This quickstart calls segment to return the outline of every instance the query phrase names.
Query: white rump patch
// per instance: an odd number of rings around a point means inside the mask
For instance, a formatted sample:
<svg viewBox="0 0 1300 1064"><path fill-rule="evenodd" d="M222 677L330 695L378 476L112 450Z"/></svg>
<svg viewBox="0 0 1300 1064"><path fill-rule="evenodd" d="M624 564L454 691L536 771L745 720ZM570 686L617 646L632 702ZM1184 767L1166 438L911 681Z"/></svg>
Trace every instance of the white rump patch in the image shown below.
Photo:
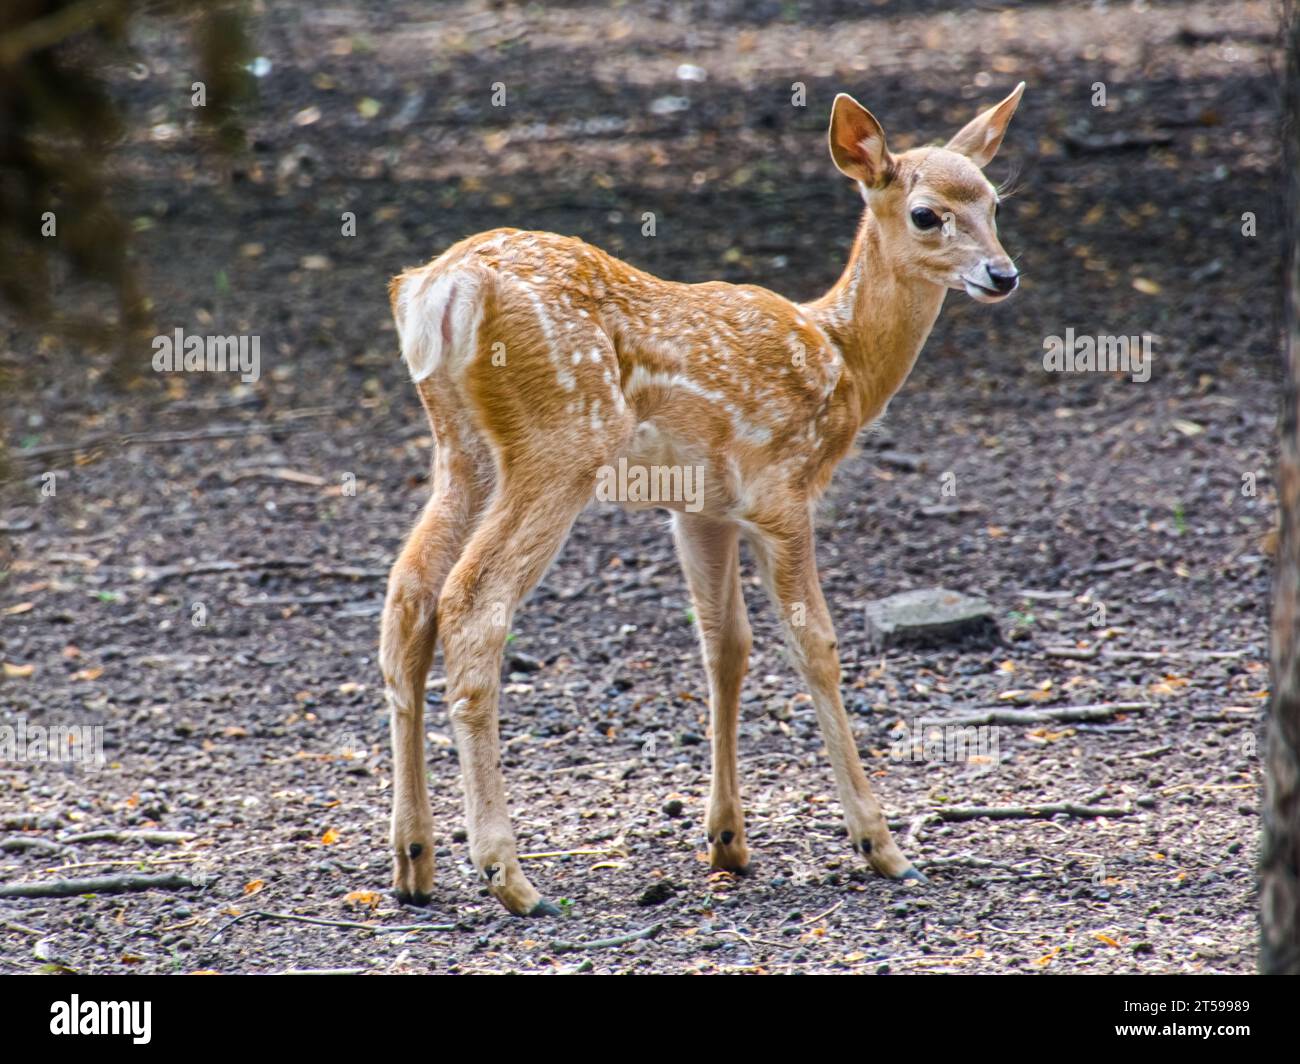
<svg viewBox="0 0 1300 1064"><path fill-rule="evenodd" d="M476 270L456 270L438 276L430 282L427 275L418 274L405 281L398 295L396 319L403 357L413 381L419 382L429 377L446 362L451 369L458 369L476 350L478 330L482 322L484 273Z"/></svg>

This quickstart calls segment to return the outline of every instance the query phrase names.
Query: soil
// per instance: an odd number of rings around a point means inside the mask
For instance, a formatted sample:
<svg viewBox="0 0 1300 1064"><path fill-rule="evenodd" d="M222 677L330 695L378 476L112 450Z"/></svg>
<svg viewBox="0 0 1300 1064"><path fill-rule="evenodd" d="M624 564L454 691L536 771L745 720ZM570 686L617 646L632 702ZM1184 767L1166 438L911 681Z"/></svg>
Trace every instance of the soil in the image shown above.
<svg viewBox="0 0 1300 1064"><path fill-rule="evenodd" d="M0 725L102 724L105 766L0 763L0 877L7 883L141 872L184 872L182 889L0 901L0 971L169 972L356 968L371 972L1252 972L1256 961L1255 887L1273 519L1272 442L1280 363L1274 318L1281 244L1272 3L998 4L754 2L504 5L359 1L325 8L266 0L250 28L271 69L259 81L248 156L230 162L197 147L187 43L161 31L139 37L139 66L114 76L139 124L116 158L161 332L259 335L262 378L151 372L149 348L130 387L110 385L102 358L5 326L1 358L22 377L8 405L17 473L0 495L0 542L10 561L0 592ZM861 202L828 161L823 131L833 93L848 90L875 111L896 149L947 136L1023 78L1029 86L991 177L1015 182L999 230L1026 275L1016 298L992 308L952 294L913 375L820 504L819 562L841 639L846 703L874 786L929 887L880 880L848 846L821 738L746 557L744 571L755 636L740 730L751 874L709 873L702 831L709 772L707 704L692 619L662 515L593 505L515 625L502 718L505 775L528 874L565 916L517 920L487 897L468 863L456 761L435 666L427 723L439 879L430 908L401 907L389 896L387 718L374 656L385 571L426 497L431 439L399 358L385 294L387 278L469 234L503 224L575 234L666 278L759 283L803 300L830 286L845 261ZM1003 643L870 652L862 614L869 599L934 585L984 597L995 606ZM890 749L918 717L1121 702L1145 704L1103 720L1000 725L995 755L959 761L896 759ZM1044 339L1075 333L1155 337L1151 375L1046 372ZM1123 815L937 821L936 809L1083 803ZM247 915L256 911L395 926L451 925L386 933ZM189 832L186 840L145 843L128 831ZM658 927L622 945L567 948ZM101 829L117 840L57 841Z"/></svg>

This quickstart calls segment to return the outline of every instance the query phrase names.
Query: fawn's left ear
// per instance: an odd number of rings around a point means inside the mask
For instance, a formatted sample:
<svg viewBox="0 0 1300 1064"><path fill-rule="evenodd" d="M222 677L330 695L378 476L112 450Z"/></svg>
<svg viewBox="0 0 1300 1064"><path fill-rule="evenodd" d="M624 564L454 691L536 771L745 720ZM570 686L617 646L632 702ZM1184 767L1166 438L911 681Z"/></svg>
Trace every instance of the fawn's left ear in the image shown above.
<svg viewBox="0 0 1300 1064"><path fill-rule="evenodd" d="M883 128L873 115L849 95L841 93L836 96L833 104L828 138L832 158L838 169L847 176L862 183L865 188L878 188L886 184L892 175L894 166L893 158L887 149Z"/></svg>
<svg viewBox="0 0 1300 1064"><path fill-rule="evenodd" d="M949 150L965 155L982 168L992 160L998 151L1007 127L1019 104L1025 85L1023 80L1003 101L982 113L960 130L945 146Z"/></svg>

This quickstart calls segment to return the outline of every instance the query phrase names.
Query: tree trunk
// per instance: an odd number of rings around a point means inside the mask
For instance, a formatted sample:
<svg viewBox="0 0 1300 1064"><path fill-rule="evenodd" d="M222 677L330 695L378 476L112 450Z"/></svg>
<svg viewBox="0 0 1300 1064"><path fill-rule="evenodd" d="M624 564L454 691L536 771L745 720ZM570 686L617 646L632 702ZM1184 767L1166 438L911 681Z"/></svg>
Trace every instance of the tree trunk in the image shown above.
<svg viewBox="0 0 1300 1064"><path fill-rule="evenodd" d="M1287 237L1284 276L1284 372L1277 481L1281 529L1278 551L1272 626L1272 697L1266 739L1267 752L1261 863L1261 934L1260 971L1272 974L1300 974L1300 440L1296 439L1300 396L1300 227L1295 223L1300 204L1300 21L1294 0L1285 5L1286 72L1282 122L1284 173L1283 203Z"/></svg>

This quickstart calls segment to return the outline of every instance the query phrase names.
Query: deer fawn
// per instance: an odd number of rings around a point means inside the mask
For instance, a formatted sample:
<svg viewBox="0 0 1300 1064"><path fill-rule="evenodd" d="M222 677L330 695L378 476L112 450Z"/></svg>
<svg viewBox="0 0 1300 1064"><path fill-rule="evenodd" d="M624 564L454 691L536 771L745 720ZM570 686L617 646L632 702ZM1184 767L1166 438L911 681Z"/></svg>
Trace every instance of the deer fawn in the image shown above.
<svg viewBox="0 0 1300 1064"><path fill-rule="evenodd" d="M708 678L712 741L712 782L706 825L712 867L740 871L749 864L736 764L738 701L751 643L738 563L739 539L748 541L795 663L810 692L853 845L880 874L924 881L896 845L864 772L839 692L837 641L814 561L813 504L862 428L878 417L908 376L949 288L982 302L1000 302L1018 286L1018 274L995 234L998 193L981 172L997 151L1024 89L1023 81L1008 97L970 122L945 145L891 154L879 121L847 94L834 99L828 141L835 166L860 185L866 206L846 270L826 295L801 305L759 287L715 282L686 285L655 278L574 238L502 228L465 239L428 264L395 277L389 288L402 351L436 438L431 497L391 572L382 622L380 660L391 717L394 774L391 836L396 893L403 901L427 902L434 883L434 831L426 787L423 717L426 679L439 637L445 654L447 702L463 777L471 858L493 896L514 914L554 914L520 866L500 765L498 702L502 658L514 610L544 574L590 497L603 467L695 467L703 470L703 494L693 512L670 500L676 546L693 601Z"/></svg>

